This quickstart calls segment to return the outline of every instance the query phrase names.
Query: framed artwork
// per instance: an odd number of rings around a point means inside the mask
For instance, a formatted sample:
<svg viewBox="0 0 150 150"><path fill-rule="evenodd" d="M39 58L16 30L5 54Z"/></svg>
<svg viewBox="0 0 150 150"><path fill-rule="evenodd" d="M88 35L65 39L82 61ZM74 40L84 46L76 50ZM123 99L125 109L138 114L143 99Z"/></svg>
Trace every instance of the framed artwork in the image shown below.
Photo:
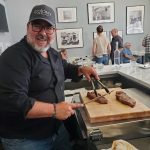
<svg viewBox="0 0 150 150"><path fill-rule="evenodd" d="M93 39L97 37L97 32L93 32ZM107 32L105 31L103 31L103 33L107 38Z"/></svg>
<svg viewBox="0 0 150 150"><path fill-rule="evenodd" d="M88 6L88 17L89 23L101 23L114 22L114 2L109 2L111 3L96 3L90 4L92 3L87 4Z"/></svg>
<svg viewBox="0 0 150 150"><path fill-rule="evenodd" d="M144 8L145 10L144 6L127 6L126 9L126 17L127 15L126 22L127 25L126 26L127 34L132 34L143 33L144 27L143 29L144 25L144 15L145 11Z"/></svg>
<svg viewBox="0 0 150 150"><path fill-rule="evenodd" d="M72 8L57 8L57 12L58 22L76 22L77 20L77 13L76 9L78 8L74 7Z"/></svg>
<svg viewBox="0 0 150 150"><path fill-rule="evenodd" d="M123 40L123 31L122 30L118 30L118 34ZM110 36L110 42L112 39L111 31L109 32Z"/></svg>
<svg viewBox="0 0 150 150"><path fill-rule="evenodd" d="M61 29L56 31L57 37L57 42L58 48L72 48L79 47L83 47L83 33L82 28L78 28L76 29Z"/></svg>

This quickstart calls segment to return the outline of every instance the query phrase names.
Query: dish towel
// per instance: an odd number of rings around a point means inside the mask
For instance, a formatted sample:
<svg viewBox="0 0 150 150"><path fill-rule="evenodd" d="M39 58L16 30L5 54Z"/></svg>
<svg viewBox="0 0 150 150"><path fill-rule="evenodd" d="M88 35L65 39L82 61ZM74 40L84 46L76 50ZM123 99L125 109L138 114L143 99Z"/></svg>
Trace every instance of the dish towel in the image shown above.
<svg viewBox="0 0 150 150"><path fill-rule="evenodd" d="M139 150L132 145L126 141L122 140L116 140L114 141L113 142L112 147L108 149L102 149L105 150Z"/></svg>

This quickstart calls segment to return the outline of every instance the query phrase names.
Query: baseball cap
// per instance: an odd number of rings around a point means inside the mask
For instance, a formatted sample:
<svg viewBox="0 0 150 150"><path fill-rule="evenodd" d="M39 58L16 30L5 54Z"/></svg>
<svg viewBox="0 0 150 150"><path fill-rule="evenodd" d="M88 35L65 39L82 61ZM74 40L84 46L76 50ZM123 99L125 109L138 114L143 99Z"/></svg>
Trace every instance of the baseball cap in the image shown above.
<svg viewBox="0 0 150 150"><path fill-rule="evenodd" d="M52 8L49 7L45 5L38 5L34 6L32 10L29 18L29 22L39 19L45 20L46 21L54 27L55 27L55 14Z"/></svg>

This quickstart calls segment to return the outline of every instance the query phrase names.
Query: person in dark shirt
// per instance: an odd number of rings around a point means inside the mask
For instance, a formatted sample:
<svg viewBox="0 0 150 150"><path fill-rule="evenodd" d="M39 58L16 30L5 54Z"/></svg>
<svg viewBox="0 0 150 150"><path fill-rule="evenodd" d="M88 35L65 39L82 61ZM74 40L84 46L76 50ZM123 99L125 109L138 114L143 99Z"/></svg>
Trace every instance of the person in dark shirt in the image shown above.
<svg viewBox="0 0 150 150"><path fill-rule="evenodd" d="M111 30L112 39L111 44L111 50L110 57L113 65L114 63L114 52L116 49L116 42L118 42L118 49L121 50L123 49L123 40L118 34L118 29L114 28Z"/></svg>
<svg viewBox="0 0 150 150"><path fill-rule="evenodd" d="M59 53L51 47L52 41L54 40L56 28L55 25L55 15L53 9L45 5L37 5L32 10L27 26L27 34L21 41L11 46L3 52L0 58L0 133L0 139L5 150L71 150L68 134L63 124L63 120L65 120L74 114L76 109L83 106L83 104L77 103L69 103L64 101L65 98L64 93L64 80L68 78L74 81L78 81L82 79L83 75L90 81L91 80L90 76L94 76L97 80L99 78L94 68L90 67L73 65L63 61Z"/></svg>

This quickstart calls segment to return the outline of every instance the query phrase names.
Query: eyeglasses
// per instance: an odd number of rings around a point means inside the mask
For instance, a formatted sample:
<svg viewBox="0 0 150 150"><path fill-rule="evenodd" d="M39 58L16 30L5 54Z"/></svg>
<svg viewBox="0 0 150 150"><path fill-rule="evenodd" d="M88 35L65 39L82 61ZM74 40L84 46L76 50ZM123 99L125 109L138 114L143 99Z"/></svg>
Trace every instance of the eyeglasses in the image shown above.
<svg viewBox="0 0 150 150"><path fill-rule="evenodd" d="M45 32L45 33L50 34L50 35L54 33L56 29L55 28L51 26L47 26L39 24L36 24L32 23L32 31L37 32L41 32L44 28Z"/></svg>

